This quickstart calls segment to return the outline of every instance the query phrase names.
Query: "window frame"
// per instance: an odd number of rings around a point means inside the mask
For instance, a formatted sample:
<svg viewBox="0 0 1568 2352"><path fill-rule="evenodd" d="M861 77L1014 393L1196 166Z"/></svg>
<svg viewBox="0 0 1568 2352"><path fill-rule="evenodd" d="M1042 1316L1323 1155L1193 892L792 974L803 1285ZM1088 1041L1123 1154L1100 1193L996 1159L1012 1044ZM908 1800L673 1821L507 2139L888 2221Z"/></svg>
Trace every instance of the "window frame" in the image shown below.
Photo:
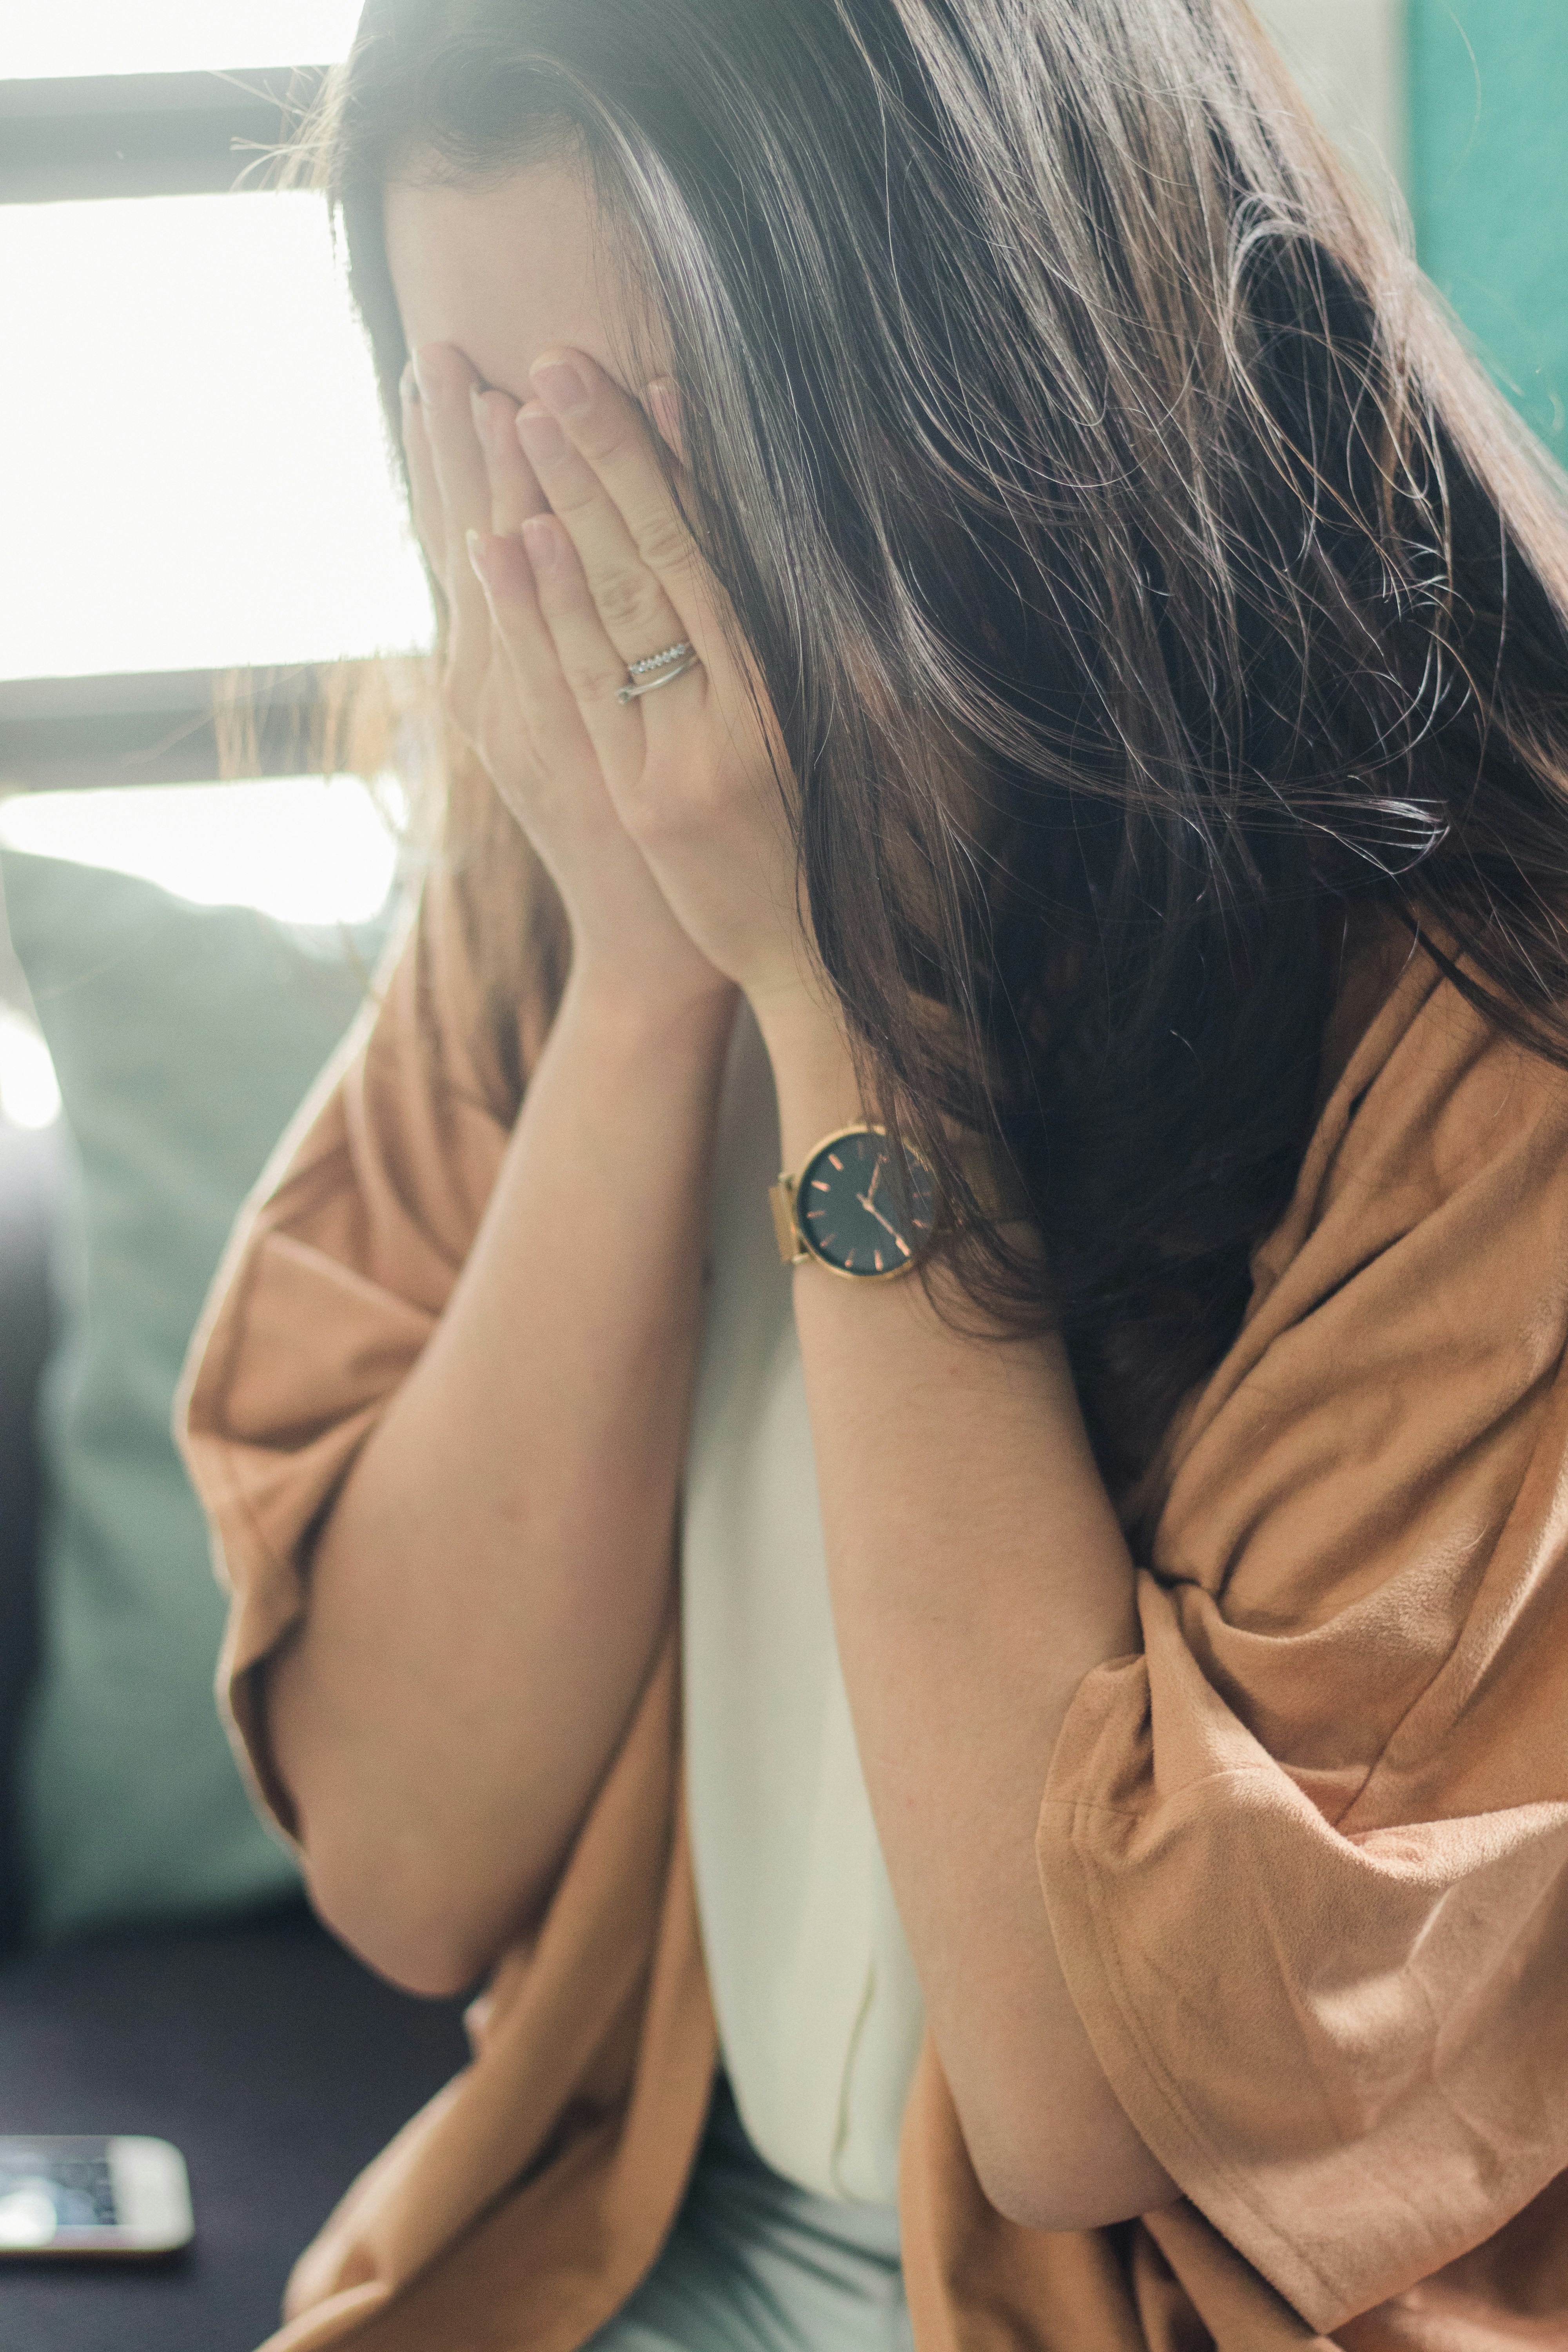
<svg viewBox="0 0 1568 2352"><path fill-rule="evenodd" d="M30 204L193 194L266 194L274 184L264 164L318 95L331 68L299 64L239 70L0 80L0 204ZM321 664L282 668L81 675L0 681L0 793L310 773L317 769L334 678L351 664Z"/></svg>
<svg viewBox="0 0 1568 2352"><path fill-rule="evenodd" d="M333 684L355 666L346 663L279 667L68 676L0 682L0 797L16 793L262 778L317 772L323 751L327 712L335 706Z"/></svg>

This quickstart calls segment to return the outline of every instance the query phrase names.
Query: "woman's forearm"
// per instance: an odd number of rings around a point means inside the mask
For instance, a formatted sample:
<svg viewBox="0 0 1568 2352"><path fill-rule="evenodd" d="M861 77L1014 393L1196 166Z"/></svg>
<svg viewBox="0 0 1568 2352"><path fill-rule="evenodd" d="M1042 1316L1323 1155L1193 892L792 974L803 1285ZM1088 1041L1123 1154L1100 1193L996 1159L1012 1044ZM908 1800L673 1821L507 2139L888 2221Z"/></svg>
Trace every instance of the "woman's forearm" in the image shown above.
<svg viewBox="0 0 1568 2352"><path fill-rule="evenodd" d="M1099 2225L1164 2203L1177 2192L1130 2125L1095 2058L1067 1990L1049 1928L1035 1862L1036 1826L1053 1747L1076 1689L1092 1667L1138 1646L1131 1561L1089 1450L1064 1353L1057 1344L964 1337L943 1322L917 1281L857 1287L806 1265L795 1274L795 1313L805 1366L839 1649L872 1807L941 2056L979 2175L994 2203L1029 2226L1061 2229ZM768 1017L761 1011L778 1083L785 1166L796 1166L821 1136L859 1115L852 1072L830 1023Z"/></svg>
<svg viewBox="0 0 1568 2352"><path fill-rule="evenodd" d="M334 1927L384 1971L423 1991L452 1990L477 1975L538 1907L628 1720L671 1606L672 1534L698 1340L712 1128L733 1003L724 992L664 1009L575 978L536 1072L471 1255L429 1344L363 1449L320 1536L303 1626L267 1672L268 1726L279 1773L295 1802L315 1899Z"/></svg>

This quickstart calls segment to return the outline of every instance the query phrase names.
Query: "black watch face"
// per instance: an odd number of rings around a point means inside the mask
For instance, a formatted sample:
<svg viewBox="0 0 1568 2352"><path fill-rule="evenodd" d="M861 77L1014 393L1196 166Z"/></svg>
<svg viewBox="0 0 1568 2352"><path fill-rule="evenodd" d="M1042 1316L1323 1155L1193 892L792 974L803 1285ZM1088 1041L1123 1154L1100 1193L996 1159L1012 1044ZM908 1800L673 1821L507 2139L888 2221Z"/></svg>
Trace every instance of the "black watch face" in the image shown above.
<svg viewBox="0 0 1568 2352"><path fill-rule="evenodd" d="M906 1271L921 1253L935 1227L936 1187L930 1168L911 1151L905 1154L906 1179L902 1190L891 1181L891 1157L886 1137L879 1131L858 1129L821 1146L803 1171L797 1192L797 1219L805 1241L819 1258L835 1270L855 1277L883 1278Z"/></svg>

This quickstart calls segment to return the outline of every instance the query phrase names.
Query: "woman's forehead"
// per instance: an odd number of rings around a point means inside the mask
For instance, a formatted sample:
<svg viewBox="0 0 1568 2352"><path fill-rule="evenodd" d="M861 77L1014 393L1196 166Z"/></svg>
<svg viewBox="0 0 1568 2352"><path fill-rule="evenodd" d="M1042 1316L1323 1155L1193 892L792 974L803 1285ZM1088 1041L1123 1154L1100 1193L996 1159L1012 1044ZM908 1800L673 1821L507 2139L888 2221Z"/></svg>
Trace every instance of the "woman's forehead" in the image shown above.
<svg viewBox="0 0 1568 2352"><path fill-rule="evenodd" d="M409 350L435 341L457 344L488 384L522 401L533 396L528 370L544 350L563 345L585 352L617 379L623 378L633 349L647 338L636 331L625 272L616 267L608 226L583 173L570 164L539 160L500 181L474 188L429 184L416 178L394 180L384 191L384 214L388 262Z"/></svg>

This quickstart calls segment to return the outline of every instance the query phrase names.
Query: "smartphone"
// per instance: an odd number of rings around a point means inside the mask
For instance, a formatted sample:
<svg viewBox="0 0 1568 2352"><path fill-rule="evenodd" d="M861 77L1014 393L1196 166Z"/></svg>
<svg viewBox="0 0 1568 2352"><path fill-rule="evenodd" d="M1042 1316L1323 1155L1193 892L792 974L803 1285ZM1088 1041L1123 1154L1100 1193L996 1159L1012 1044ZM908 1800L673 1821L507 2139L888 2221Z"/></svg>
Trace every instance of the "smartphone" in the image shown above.
<svg viewBox="0 0 1568 2352"><path fill-rule="evenodd" d="M143 2137L0 2137L0 2255L150 2255L174 2252L191 2242L194 2225L187 2171L179 2151L165 2140Z"/></svg>

